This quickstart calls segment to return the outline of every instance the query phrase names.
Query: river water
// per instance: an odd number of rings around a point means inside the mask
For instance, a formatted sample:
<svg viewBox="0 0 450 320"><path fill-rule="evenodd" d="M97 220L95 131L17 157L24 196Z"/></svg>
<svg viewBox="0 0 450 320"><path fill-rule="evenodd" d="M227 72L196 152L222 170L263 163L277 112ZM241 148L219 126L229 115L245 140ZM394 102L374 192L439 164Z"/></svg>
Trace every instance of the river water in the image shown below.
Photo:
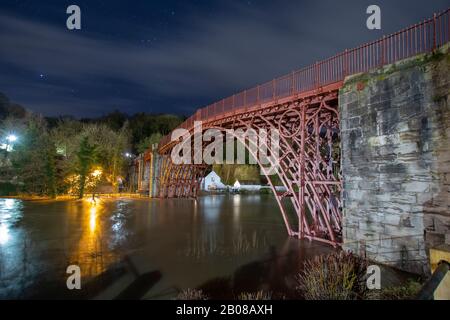
<svg viewBox="0 0 450 320"><path fill-rule="evenodd" d="M141 282L143 288L128 292L131 298L158 299L173 298L181 289L199 287L216 296L230 298L238 292L263 289L276 291L286 285L285 274L292 273L306 258L332 250L325 245L288 238L275 198L270 195L209 195L196 199L98 199L95 203L90 201L25 201L14 199L0 199L0 298L114 298L141 275L150 275ZM66 284L67 276L66 270L69 265L80 266L82 290L68 290Z"/></svg>

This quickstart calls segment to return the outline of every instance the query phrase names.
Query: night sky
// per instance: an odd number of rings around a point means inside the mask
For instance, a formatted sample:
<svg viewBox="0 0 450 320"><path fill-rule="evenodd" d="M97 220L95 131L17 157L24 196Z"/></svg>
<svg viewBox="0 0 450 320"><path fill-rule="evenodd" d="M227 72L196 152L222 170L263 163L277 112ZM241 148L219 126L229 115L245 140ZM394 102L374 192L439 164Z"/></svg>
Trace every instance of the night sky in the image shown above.
<svg viewBox="0 0 450 320"><path fill-rule="evenodd" d="M0 90L14 101L33 111L49 116L62 115L73 115L77 117L92 117L104 115L116 109L131 114L138 112L169 113L189 115L196 109L227 96L315 62L348 48L356 46L420 21L448 7L448 0L369 0L260 1L166 0L162 1L140 0L127 1L35 0L0 0ZM366 29L366 7L372 4L380 5L382 12L382 31ZM66 8L72 4L80 5L81 10L82 30L69 31L66 27Z"/></svg>

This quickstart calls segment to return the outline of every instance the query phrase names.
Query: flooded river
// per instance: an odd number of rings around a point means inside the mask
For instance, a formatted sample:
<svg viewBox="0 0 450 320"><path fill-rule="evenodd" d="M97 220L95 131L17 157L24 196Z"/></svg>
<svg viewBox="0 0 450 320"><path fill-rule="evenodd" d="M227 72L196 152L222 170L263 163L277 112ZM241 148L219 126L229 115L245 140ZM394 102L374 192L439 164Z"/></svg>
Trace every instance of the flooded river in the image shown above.
<svg viewBox="0 0 450 320"><path fill-rule="evenodd" d="M331 250L328 246L288 238L275 198L269 195L211 195L201 197L197 200L179 199L152 200L148 199L99 199L95 203L88 201L41 201L29 202L13 199L0 199L0 298L114 298L140 275L151 275L145 288L139 288L139 297L147 299L163 299L175 297L181 289L199 287L222 292L225 298L237 292L265 289L272 290L276 287L285 285L284 275L293 271L305 258ZM82 293L68 290L66 286L67 275L66 270L69 265L78 265L81 271ZM120 267L125 266L124 272Z"/></svg>

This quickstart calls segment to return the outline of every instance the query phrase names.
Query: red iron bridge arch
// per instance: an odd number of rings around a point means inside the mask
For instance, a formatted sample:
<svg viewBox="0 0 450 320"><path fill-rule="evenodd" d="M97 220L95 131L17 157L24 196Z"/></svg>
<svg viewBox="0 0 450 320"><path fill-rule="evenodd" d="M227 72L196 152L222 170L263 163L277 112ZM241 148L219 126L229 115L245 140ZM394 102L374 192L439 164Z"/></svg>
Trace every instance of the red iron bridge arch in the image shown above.
<svg viewBox="0 0 450 320"><path fill-rule="evenodd" d="M178 127L193 133L195 121L202 121L202 129L217 128L224 130L231 129L264 129L269 132L276 129L280 132L280 169L277 176L287 191L282 193L276 192L270 176L267 177L280 208L288 234L303 239L318 240L338 247L342 241L342 182L340 168L340 125L338 98L339 92L347 76L364 72L420 54L432 52L448 42L450 33L449 9L426 20L399 31L353 49L348 49L327 59L281 77L233 95L198 110ZM171 149L180 141L172 141L170 135L163 138L158 147L158 152L162 157L158 183L159 197L195 197L199 189L201 179L207 168L207 164L177 165L172 162L170 157ZM287 207L290 201L295 211L295 218L289 217ZM242 141L250 151L249 140Z"/></svg>

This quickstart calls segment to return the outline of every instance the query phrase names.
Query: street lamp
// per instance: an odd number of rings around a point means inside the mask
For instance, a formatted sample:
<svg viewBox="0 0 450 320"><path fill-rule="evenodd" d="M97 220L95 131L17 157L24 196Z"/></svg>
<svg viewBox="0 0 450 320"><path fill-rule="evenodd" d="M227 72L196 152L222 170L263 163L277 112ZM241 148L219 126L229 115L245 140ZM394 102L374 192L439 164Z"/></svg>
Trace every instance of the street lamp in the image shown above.
<svg viewBox="0 0 450 320"><path fill-rule="evenodd" d="M1 144L0 145L0 149L3 149L7 151L5 152L11 152L13 149L13 143L18 140L18 138L17 136L13 134L9 134L5 139L7 141L5 141Z"/></svg>
<svg viewBox="0 0 450 320"><path fill-rule="evenodd" d="M16 139L18 139L16 135L12 134L8 135L6 139L10 142L14 142L18 140Z"/></svg>

